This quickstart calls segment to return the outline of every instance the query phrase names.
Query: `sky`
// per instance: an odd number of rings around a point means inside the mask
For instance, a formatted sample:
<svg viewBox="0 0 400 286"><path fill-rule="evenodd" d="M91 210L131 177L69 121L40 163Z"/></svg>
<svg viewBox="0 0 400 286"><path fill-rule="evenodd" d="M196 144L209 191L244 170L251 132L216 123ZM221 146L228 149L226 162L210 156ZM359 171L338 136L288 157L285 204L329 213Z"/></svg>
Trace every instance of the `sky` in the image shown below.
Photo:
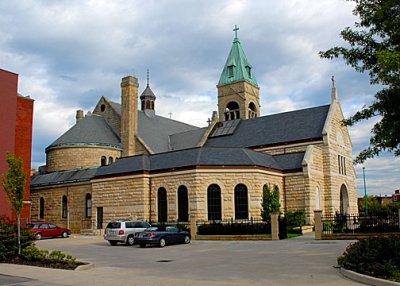
<svg viewBox="0 0 400 286"><path fill-rule="evenodd" d="M283 1L261 0L246 1L242 0L115 0L111 1L63 0L26 0L22 1L0 1L0 68L19 74L19 93L34 99L34 115L32 161L33 169L45 164L45 148L75 124L76 110L92 111L101 96L120 103L120 83L123 76L132 75L139 79L139 94L145 89L147 68L150 73L150 85L156 96L156 111L158 115L168 117L201 127L205 126L213 111L217 109L217 84L233 41L235 24L239 27L238 36L259 84L261 101L261 115L265 115L322 105L330 103L331 75L335 76L338 94L345 118L349 116L365 105L370 105L378 88L370 85L368 75L357 73L342 60L326 60L319 57L318 52L337 45L347 45L338 34L347 26L353 27L357 19L352 13L354 2L342 0L287 0ZM364 195L363 170L365 166L366 187L368 195L389 195L399 188L400 158L384 153L381 157L369 160L363 165L356 166L358 196ZM370 131L377 118L349 128L354 156L369 145Z"/></svg>

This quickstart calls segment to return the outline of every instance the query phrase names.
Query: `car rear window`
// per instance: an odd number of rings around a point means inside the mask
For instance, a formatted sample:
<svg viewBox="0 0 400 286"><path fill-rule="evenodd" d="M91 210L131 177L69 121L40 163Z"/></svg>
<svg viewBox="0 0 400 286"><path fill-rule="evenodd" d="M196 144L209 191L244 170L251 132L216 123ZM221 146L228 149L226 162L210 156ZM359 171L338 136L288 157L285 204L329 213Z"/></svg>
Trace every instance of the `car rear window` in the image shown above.
<svg viewBox="0 0 400 286"><path fill-rule="evenodd" d="M107 228L114 229L119 229L121 227L121 223L119 222L109 222L107 226Z"/></svg>

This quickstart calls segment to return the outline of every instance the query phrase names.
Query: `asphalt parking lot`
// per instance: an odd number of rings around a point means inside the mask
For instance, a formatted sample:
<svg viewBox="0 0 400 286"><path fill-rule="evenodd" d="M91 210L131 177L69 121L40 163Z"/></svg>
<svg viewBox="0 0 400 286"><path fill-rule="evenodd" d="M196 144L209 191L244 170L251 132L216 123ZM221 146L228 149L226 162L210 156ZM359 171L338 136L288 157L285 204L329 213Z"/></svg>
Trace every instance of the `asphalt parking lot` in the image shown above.
<svg viewBox="0 0 400 286"><path fill-rule="evenodd" d="M100 237L72 236L66 239L45 239L37 242L38 247L50 250L58 249L76 256L78 260L94 262L95 267L89 270L77 271L46 269L39 269L35 267L17 266L0 264L0 285L17 285L2 283L10 275L20 279L30 279L25 281L13 282L19 285L41 285L45 286L56 285L83 285L88 283L95 285L152 285L156 284L171 285L321 285L363 285L343 277L335 267L337 256L343 253L350 241L315 241L310 234L302 237L278 241L193 241L189 244L174 245L163 248L153 247L141 248L137 246L130 247L122 245L111 246Z"/></svg>

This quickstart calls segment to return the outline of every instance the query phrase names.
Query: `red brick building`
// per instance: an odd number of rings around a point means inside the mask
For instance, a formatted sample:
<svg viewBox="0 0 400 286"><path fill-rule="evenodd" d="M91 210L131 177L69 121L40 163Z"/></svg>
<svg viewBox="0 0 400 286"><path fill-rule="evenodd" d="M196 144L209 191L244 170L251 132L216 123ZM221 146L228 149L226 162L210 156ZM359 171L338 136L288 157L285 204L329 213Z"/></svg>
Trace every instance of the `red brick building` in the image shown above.
<svg viewBox="0 0 400 286"><path fill-rule="evenodd" d="M30 221L30 210L31 206L30 197L30 181L31 159L32 133L33 111L33 105L34 101L28 97L24 97L18 93L18 74L13 73L5 70L0 69L0 96L2 103L0 106L0 130L1 134L0 147L0 174L4 174L8 168L6 161L6 157L7 153L12 153L22 158L26 175L26 191L24 197L24 204L21 216L22 223L26 223ZM15 218L16 214L12 211L11 206L1 183L0 186L0 215L4 215L10 218Z"/></svg>

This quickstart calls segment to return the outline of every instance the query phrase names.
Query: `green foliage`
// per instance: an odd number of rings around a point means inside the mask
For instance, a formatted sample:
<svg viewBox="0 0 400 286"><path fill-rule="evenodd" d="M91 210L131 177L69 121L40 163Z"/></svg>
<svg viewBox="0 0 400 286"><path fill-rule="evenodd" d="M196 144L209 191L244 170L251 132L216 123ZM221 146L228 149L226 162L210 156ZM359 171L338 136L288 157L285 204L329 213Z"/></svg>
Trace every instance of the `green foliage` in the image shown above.
<svg viewBox="0 0 400 286"><path fill-rule="evenodd" d="M16 256L18 253L18 239L17 234L18 230L18 226L5 217L0 216L0 261L5 261L7 258ZM21 248L23 249L28 246L32 245L35 239L33 234L27 230L23 229L21 231L20 243L21 241Z"/></svg>
<svg viewBox="0 0 400 286"><path fill-rule="evenodd" d="M326 51L320 52L320 57L331 59L341 57L345 60L346 64L351 66L358 72L369 71L370 84L378 84L384 87L375 94L375 99L370 106L366 106L343 122L347 125L352 125L358 122L377 116L381 118L374 126L371 131L370 146L359 153L354 163L362 163L367 159L378 155L383 151L393 152L396 156L400 156L400 31L400 2L396 0L350 0L357 3L352 13L359 17L360 21L355 23L356 31L348 27L341 32L341 36L350 46L349 48L341 47L334 47Z"/></svg>
<svg viewBox="0 0 400 286"><path fill-rule="evenodd" d="M287 221L287 226L290 227L296 227L305 225L305 214L304 210L297 210L295 211L290 211L286 212L285 216Z"/></svg>
<svg viewBox="0 0 400 286"><path fill-rule="evenodd" d="M263 221L270 221L271 219L270 214L273 213L279 213L280 206L279 197L279 189L277 185L273 185L273 190L271 190L269 185L265 184L263 188L262 209L261 214Z"/></svg>
<svg viewBox="0 0 400 286"><path fill-rule="evenodd" d="M392 280L400 282L400 238L393 235L389 237L374 237L358 241L349 245L343 255L337 259L339 265L349 270L368 275L380 278Z"/></svg>
<svg viewBox="0 0 400 286"><path fill-rule="evenodd" d="M271 225L267 223L256 222L250 223L252 222L246 223L223 223L219 222L217 223L203 224L198 227L198 235L236 235L259 234L271 234Z"/></svg>
<svg viewBox="0 0 400 286"><path fill-rule="evenodd" d="M27 247L22 250L22 257L29 261L40 261L44 260L47 255L48 255L48 251L38 249L36 246L32 245Z"/></svg>
<svg viewBox="0 0 400 286"><path fill-rule="evenodd" d="M396 214L400 208L400 202L394 202L386 205L382 205L379 201L377 197L372 196L368 196L368 215L373 216L377 216L386 217L393 214ZM365 198L364 198L359 201L358 209L360 213L365 213Z"/></svg>
<svg viewBox="0 0 400 286"><path fill-rule="evenodd" d="M3 177L3 187L5 192L6 192L12 207L16 212L20 212L22 210L23 202L23 198L25 191L25 182L26 176L23 169L23 163L21 158L17 158L12 154L8 154L6 159L8 166L8 170Z"/></svg>

